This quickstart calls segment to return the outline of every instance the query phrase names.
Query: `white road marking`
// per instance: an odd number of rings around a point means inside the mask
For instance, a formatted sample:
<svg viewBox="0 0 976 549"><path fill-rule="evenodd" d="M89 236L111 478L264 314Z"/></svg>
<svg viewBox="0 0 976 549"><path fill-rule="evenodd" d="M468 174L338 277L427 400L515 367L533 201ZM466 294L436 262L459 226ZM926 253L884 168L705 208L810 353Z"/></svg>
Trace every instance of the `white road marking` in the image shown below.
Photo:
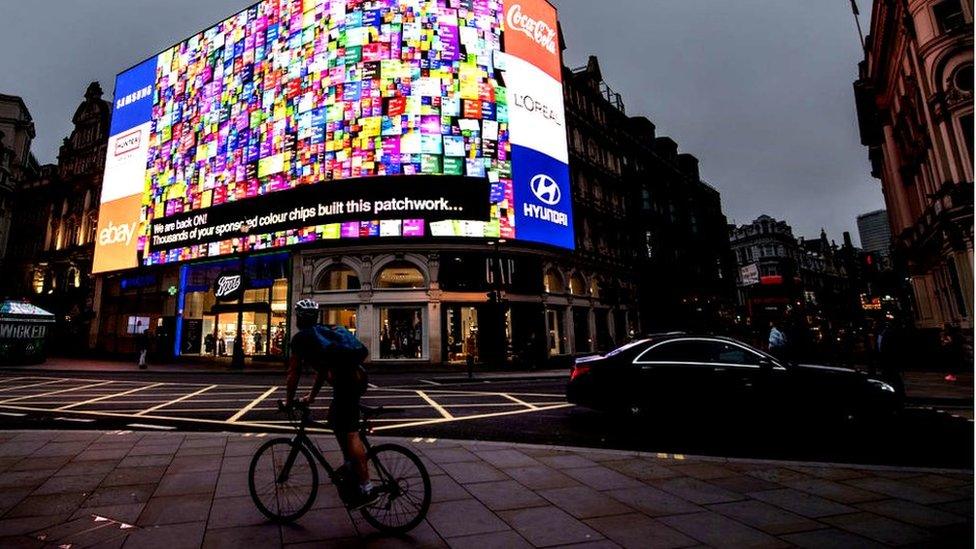
<svg viewBox="0 0 976 549"><path fill-rule="evenodd" d="M110 394L71 404L66 405L55 409L55 411L61 411L76 407L90 404L110 399L127 395L141 391L164 385L164 383L154 383L149 385L117 393Z"/></svg>
<svg viewBox="0 0 976 549"><path fill-rule="evenodd" d="M374 430L388 430L401 428L444 423L455 421L462 421L520 414L525 413L529 413L530 411L523 409L518 410L485 414L447 418L440 418L409 423L390 425L375 427ZM574 406L570 403L545 407L541 407L531 411L531 412L551 410Z"/></svg>
<svg viewBox="0 0 976 549"><path fill-rule="evenodd" d="M22 400L50 396L56 394L60 394L78 390L86 389L98 386L101 386L113 383L113 381L103 381L98 383L54 391L38 394L26 395L0 401L0 404L6 404Z"/></svg>
<svg viewBox="0 0 976 549"><path fill-rule="evenodd" d="M135 423L127 424L127 427L138 428L143 428L163 430L174 430L177 428L174 426L165 426L149 424Z"/></svg>
<svg viewBox="0 0 976 549"><path fill-rule="evenodd" d="M431 398L423 391L417 390L416 394L426 401L446 419L452 419L455 417L449 413L446 409Z"/></svg>
<svg viewBox="0 0 976 549"><path fill-rule="evenodd" d="M59 417L58 417L53 418L59 421L75 422L86 423L90 423L95 421L94 419L84 418Z"/></svg>
<svg viewBox="0 0 976 549"><path fill-rule="evenodd" d="M52 380L15 387L7 388L0 389L0 392L8 392L40 386L47 385L58 382L69 381L68 379L57 378Z"/></svg>
<svg viewBox="0 0 976 549"><path fill-rule="evenodd" d="M273 386L260 396L241 409L227 420L228 423L234 423L262 401L275 392L280 387L276 386Z"/></svg>
<svg viewBox="0 0 976 549"><path fill-rule="evenodd" d="M441 386L442 384L438 382L430 380L422 379L417 380L419 381L426 384L436 386Z"/></svg>
<svg viewBox="0 0 976 549"><path fill-rule="evenodd" d="M186 394L180 397L141 411L135 414L137 416L141 416L188 399L201 394L219 386L217 385L211 385L189 394Z"/></svg>
<svg viewBox="0 0 976 549"><path fill-rule="evenodd" d="M4 412L0 412L0 415L15 417L24 417L27 415L24 413Z"/></svg>
<svg viewBox="0 0 976 549"><path fill-rule="evenodd" d="M530 409L534 410L538 408L536 405L527 402L512 396L506 393L498 393L498 395L508 399L516 403L524 406Z"/></svg>

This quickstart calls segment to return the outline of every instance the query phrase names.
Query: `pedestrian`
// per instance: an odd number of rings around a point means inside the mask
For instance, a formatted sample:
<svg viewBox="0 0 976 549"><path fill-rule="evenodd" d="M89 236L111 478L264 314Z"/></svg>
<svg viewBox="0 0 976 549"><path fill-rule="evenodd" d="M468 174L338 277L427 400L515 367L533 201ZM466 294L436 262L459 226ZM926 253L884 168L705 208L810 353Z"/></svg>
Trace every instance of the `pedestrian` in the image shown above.
<svg viewBox="0 0 976 549"><path fill-rule="evenodd" d="M780 330L778 328L775 321L770 321L770 330L768 338L768 349L770 353L777 358L784 359L786 354L787 342L786 335Z"/></svg>
<svg viewBox="0 0 976 549"><path fill-rule="evenodd" d="M263 335L259 328L254 332L253 336L254 354L263 354Z"/></svg>
<svg viewBox="0 0 976 549"><path fill-rule="evenodd" d="M964 345L962 333L958 328L946 322L940 334L940 351L942 367L947 372L945 380L952 381L956 380L955 374L963 369L965 352L963 346Z"/></svg>
<svg viewBox="0 0 976 549"><path fill-rule="evenodd" d="M138 365L139 369L147 369L147 357L150 345L150 336L148 327L143 328L141 325L141 321L139 321L136 328L137 332L136 337L136 341L138 353Z"/></svg>
<svg viewBox="0 0 976 549"><path fill-rule="evenodd" d="M900 394L904 394L904 386L901 374L909 347L906 343L907 336L898 319L890 319L886 323L877 337L877 349L878 363L882 380L892 385Z"/></svg>

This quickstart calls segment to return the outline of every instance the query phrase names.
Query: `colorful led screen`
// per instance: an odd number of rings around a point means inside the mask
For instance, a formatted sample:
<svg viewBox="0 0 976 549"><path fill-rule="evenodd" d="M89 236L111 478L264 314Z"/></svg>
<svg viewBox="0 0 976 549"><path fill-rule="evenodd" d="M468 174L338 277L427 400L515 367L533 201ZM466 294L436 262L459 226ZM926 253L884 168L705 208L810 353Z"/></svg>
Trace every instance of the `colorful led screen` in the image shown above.
<svg viewBox="0 0 976 549"><path fill-rule="evenodd" d="M467 237L524 239L573 248L562 98L556 33L555 10L543 0L265 0L118 75L95 258L95 272L229 254L242 248L251 251L330 239ZM513 55L503 52L502 43L513 45Z"/></svg>

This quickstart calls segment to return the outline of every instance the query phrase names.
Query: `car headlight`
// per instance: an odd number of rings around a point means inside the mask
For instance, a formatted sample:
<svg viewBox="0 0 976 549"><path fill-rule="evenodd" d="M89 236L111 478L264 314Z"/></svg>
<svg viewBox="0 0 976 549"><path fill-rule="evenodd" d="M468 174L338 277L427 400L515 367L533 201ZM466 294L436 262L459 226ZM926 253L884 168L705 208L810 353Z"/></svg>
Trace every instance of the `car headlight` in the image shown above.
<svg viewBox="0 0 976 549"><path fill-rule="evenodd" d="M873 379L869 379L868 382L871 385L884 392L896 393L895 388L891 385L885 382L878 380Z"/></svg>

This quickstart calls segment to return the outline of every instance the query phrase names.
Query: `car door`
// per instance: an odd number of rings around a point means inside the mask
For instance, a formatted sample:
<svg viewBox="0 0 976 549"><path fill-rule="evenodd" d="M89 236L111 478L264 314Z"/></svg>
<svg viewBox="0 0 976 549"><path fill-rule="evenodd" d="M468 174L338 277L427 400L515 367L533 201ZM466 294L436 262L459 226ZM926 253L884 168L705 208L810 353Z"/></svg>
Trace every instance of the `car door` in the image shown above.
<svg viewBox="0 0 976 549"><path fill-rule="evenodd" d="M648 397L652 406L667 409L681 409L685 412L703 412L713 408L716 388L713 370L711 349L699 339L693 338L669 340L653 345L635 359L634 364L639 368L640 388Z"/></svg>

